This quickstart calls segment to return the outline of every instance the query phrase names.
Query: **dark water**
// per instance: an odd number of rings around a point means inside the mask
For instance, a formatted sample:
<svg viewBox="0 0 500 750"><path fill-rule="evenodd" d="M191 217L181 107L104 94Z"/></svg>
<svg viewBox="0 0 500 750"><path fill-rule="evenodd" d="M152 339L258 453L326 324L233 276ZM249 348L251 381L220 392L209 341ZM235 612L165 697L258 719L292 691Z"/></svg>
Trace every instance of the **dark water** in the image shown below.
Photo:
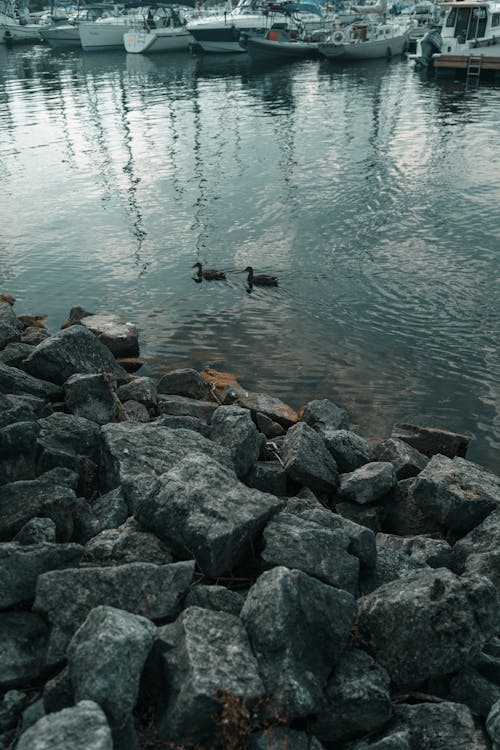
<svg viewBox="0 0 500 750"><path fill-rule="evenodd" d="M0 288L17 296L17 314L48 312L50 330L57 330L72 306L79 304L92 311L117 311L138 324L148 373L177 366L212 367L234 371L244 386L274 394L296 406L312 398L327 397L348 408L362 435L387 435L394 420L408 420L468 433L474 437L468 457L494 469L500 469L500 291L500 87L488 85L465 94L463 82L436 83L422 80L405 60L339 67L316 60L265 69L242 56L145 56L54 51L41 47L0 51ZM236 273L247 265L279 275L279 288L246 290L244 274ZM228 272L228 282L194 284L190 267L197 259Z"/></svg>

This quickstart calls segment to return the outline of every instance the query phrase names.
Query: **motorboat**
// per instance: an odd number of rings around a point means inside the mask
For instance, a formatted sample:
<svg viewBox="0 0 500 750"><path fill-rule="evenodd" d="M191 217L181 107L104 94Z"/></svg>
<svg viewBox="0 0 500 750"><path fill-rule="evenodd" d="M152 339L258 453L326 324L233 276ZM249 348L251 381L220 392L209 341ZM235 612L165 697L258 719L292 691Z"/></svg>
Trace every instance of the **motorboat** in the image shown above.
<svg viewBox="0 0 500 750"><path fill-rule="evenodd" d="M44 24L40 28L41 37L53 48L60 48L65 49L81 47L79 27L80 22L85 21L93 21L114 7L108 3L97 3L97 4L85 6L78 9L72 14L65 18L59 19L55 18L51 23Z"/></svg>
<svg viewBox="0 0 500 750"><path fill-rule="evenodd" d="M93 21L81 21L78 26L79 30L81 45L84 51L99 51L124 50L124 33L131 27L147 22L156 22L158 15L157 4L152 5L116 6L112 10Z"/></svg>
<svg viewBox="0 0 500 750"><path fill-rule="evenodd" d="M254 60L300 59L319 58L318 44L324 32L320 31L307 32L300 28L291 28L285 23L274 23L267 33L262 36L254 36L243 33L240 38L240 42Z"/></svg>
<svg viewBox="0 0 500 750"><path fill-rule="evenodd" d="M145 20L142 24L127 29L123 36L123 42L125 49L128 53L152 53L188 50L194 39L190 32L186 29L187 21L181 14L180 10L172 6L159 6L163 12L153 22Z"/></svg>
<svg viewBox="0 0 500 750"><path fill-rule="evenodd" d="M304 26L318 24L318 15L322 13L318 5L311 3L289 2L271 3L263 3L258 0L240 0L238 4L234 10L217 15L199 19L188 23L187 28L203 51L215 53L243 53L247 51L240 43L240 34L245 33L246 37L264 36L270 29L285 6L294 7L294 12L301 15ZM310 11L314 6L314 12Z"/></svg>
<svg viewBox="0 0 500 750"><path fill-rule="evenodd" d="M355 11L363 12L363 19L344 28L337 28L329 35L325 41L319 43L318 47L320 54L328 58L341 61L389 58L402 54L407 49L409 26L407 22L397 20L387 20L386 13L386 0L372 6L353 6ZM370 18L374 14L379 15L379 20Z"/></svg>
<svg viewBox="0 0 500 750"><path fill-rule="evenodd" d="M418 42L415 55L410 56L418 67L432 67L441 72L460 70L466 71L468 77L478 80L484 70L496 74L500 69L500 2L489 2L489 0L452 0L442 4L447 11L440 33L435 30L429 32Z"/></svg>
<svg viewBox="0 0 500 750"><path fill-rule="evenodd" d="M22 4L18 6L11 0L2 0L0 3L0 43L6 44L25 43L34 43L43 41L40 35L40 25L36 23L31 23L27 5Z"/></svg>

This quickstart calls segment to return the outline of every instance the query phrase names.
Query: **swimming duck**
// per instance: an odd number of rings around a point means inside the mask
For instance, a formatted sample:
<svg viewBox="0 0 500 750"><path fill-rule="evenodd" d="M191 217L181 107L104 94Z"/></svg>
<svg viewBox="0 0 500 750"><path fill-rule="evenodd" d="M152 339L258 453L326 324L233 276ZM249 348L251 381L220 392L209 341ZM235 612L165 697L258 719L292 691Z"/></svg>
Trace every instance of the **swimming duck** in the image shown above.
<svg viewBox="0 0 500 750"><path fill-rule="evenodd" d="M208 269L202 270L202 265L199 261L191 267L198 268L197 273L198 278L202 278L208 280L222 280L226 279L226 275L224 271L213 269Z"/></svg>
<svg viewBox="0 0 500 750"><path fill-rule="evenodd" d="M276 276L268 275L264 274L254 275L252 266L248 266L243 270L248 273L248 277L247 281L250 286L254 285L269 286L278 286L278 280Z"/></svg>

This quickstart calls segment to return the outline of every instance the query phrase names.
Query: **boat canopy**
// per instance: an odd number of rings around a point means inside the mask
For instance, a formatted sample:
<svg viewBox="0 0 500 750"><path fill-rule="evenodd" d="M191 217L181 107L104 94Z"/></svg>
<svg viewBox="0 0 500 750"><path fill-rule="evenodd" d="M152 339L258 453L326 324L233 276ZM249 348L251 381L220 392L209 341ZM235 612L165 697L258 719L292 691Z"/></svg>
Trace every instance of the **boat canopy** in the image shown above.
<svg viewBox="0 0 500 750"><path fill-rule="evenodd" d="M321 17L322 16L322 12L318 4L311 2L291 2L287 0L283 2L267 2L264 7L273 11L282 12L286 14L299 13L309 13L317 15Z"/></svg>

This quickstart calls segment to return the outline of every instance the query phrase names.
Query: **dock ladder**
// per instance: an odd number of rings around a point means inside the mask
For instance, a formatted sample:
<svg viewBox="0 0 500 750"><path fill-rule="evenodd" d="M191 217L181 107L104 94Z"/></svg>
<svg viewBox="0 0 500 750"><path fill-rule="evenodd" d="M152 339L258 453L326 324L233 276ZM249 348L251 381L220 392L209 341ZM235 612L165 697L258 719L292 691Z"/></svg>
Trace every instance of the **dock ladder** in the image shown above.
<svg viewBox="0 0 500 750"><path fill-rule="evenodd" d="M467 66L466 79L466 87L473 88L478 88L480 78L482 63L482 55L475 55L471 54L468 58Z"/></svg>

